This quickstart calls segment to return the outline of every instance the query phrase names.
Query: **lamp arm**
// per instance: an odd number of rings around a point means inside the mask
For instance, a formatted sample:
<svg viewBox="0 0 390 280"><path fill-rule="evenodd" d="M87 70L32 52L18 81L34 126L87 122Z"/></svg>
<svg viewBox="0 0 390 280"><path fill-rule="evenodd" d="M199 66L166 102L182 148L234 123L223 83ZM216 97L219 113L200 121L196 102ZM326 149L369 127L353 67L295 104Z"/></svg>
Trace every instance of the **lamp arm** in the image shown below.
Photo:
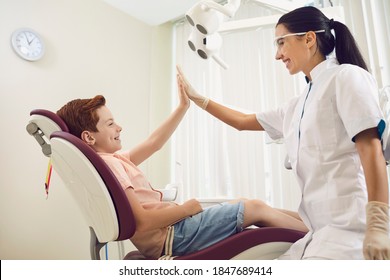
<svg viewBox="0 0 390 280"><path fill-rule="evenodd" d="M223 68L226 70L230 67L217 55L215 54L213 55L212 56L212 57L215 61L216 62Z"/></svg>
<svg viewBox="0 0 390 280"><path fill-rule="evenodd" d="M238 8L239 8L241 0L229 0L227 4L223 6L213 1L210 1L206 0L201 2L201 5L203 5L210 9L214 9L222 13L230 18L233 17Z"/></svg>
<svg viewBox="0 0 390 280"><path fill-rule="evenodd" d="M224 5L225 8L231 11L232 15L231 17L233 17L240 6L241 2L241 0L228 0L228 3Z"/></svg>

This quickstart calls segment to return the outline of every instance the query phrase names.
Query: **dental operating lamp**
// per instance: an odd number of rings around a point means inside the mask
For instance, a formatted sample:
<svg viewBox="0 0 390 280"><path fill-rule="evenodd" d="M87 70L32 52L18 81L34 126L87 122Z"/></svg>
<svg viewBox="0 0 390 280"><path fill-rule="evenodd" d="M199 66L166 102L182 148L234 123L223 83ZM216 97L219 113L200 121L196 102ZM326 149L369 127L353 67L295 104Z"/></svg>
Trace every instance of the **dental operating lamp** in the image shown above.
<svg viewBox="0 0 390 280"><path fill-rule="evenodd" d="M235 14L240 5L241 0L228 0L226 5L222 5L210 0L203 0L193 6L186 14L186 18L192 27L192 30L189 36L188 41L189 47L203 59L213 58L219 65L225 69L229 67L219 56L219 50L222 44L222 38L218 31L221 23L228 18L232 18Z"/></svg>

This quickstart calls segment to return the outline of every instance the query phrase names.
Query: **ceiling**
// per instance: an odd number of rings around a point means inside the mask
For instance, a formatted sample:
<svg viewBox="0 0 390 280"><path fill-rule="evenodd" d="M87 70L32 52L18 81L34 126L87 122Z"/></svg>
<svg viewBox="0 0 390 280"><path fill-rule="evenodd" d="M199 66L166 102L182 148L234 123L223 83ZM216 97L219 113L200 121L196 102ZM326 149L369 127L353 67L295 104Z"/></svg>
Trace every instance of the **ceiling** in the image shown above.
<svg viewBox="0 0 390 280"><path fill-rule="evenodd" d="M102 0L105 2L119 9L137 19L147 24L152 26L159 25L172 20L182 17L188 9L189 9L196 3L200 0Z"/></svg>
<svg viewBox="0 0 390 280"><path fill-rule="evenodd" d="M147 24L153 26L158 25L183 17L184 15L190 8L201 0L102 0L112 6ZM254 2L265 7L281 12L285 12L293 10L295 8L306 5L309 3L313 4L317 1L323 1L321 0L277 0L279 1L271 0L241 0L241 3L248 1ZM225 3L230 0L212 0L218 3Z"/></svg>

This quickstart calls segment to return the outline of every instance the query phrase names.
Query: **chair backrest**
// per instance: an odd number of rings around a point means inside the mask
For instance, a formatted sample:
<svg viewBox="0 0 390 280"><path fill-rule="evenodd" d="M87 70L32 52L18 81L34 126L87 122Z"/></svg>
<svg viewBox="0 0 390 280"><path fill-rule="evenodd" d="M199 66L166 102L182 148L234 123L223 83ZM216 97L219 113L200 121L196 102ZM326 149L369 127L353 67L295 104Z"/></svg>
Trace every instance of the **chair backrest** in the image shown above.
<svg viewBox="0 0 390 280"><path fill-rule="evenodd" d="M51 134L51 143L52 151L51 156L53 167L64 182L80 208L89 226L93 228L97 238L100 243L129 239L135 233L135 221L133 213L124 191L118 181L104 161L97 153L80 139L69 133L61 131L58 131Z"/></svg>

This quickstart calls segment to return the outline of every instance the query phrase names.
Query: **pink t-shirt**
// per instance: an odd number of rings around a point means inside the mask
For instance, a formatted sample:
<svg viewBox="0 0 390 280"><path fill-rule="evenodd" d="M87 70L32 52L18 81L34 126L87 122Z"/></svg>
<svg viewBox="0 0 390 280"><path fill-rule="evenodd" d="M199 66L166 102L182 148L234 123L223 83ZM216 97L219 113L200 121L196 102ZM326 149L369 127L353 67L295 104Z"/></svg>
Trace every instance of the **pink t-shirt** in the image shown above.
<svg viewBox="0 0 390 280"><path fill-rule="evenodd" d="M125 152L121 154L98 153L110 168L120 183L123 189L125 190L130 187L133 188L136 195L142 206L146 209L159 209L178 206L175 203L162 201L162 193L152 188L147 180L145 176L139 168L131 162L129 152ZM131 240L132 242L145 257L154 258L159 258L161 255L167 235L167 227L145 232L138 232L137 229Z"/></svg>

